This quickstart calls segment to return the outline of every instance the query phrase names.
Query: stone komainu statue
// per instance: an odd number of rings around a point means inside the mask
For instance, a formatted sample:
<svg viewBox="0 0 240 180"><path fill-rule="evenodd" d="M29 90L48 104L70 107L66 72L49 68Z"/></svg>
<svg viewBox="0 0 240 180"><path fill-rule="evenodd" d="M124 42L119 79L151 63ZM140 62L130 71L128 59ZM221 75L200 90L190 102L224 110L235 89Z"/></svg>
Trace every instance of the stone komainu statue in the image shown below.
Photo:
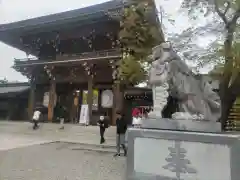
<svg viewBox="0 0 240 180"><path fill-rule="evenodd" d="M216 121L220 118L221 112L220 98L217 93L213 91L211 85L202 78L204 77L194 75L190 69L185 62L181 60L181 59L173 49L170 44L165 42L160 45L153 48L152 56L153 60L152 65L149 76L149 82L153 87L154 104L158 104L159 101L156 96L157 92L157 88L163 85L168 88L167 90L169 95L177 99L178 100L179 112L175 112L172 116L173 119L190 119L201 120ZM165 100L161 100L162 103Z"/></svg>

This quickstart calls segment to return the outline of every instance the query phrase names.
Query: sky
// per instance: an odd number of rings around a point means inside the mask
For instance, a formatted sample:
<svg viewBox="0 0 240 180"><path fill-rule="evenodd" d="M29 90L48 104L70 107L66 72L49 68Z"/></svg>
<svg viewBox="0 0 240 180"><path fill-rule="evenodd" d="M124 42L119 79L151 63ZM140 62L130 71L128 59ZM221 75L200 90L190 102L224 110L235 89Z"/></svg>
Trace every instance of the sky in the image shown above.
<svg viewBox="0 0 240 180"><path fill-rule="evenodd" d="M108 1L108 0L67 0L62 1L56 0L44 0L38 1L34 0L1 0L0 9L0 24L2 24L17 21L36 17L51 14L80 8ZM27 81L27 79L10 67L13 65L14 58L25 58L26 54L25 53L6 45L2 43L0 43L1 60L0 79L6 78L10 81ZM167 13L171 15L175 20L175 27L172 27L170 23L165 22L167 27L167 30L173 32L180 32L185 29L189 27L190 25L187 18L181 15L177 14L179 8L182 0L155 0L157 8L158 7L162 6Z"/></svg>

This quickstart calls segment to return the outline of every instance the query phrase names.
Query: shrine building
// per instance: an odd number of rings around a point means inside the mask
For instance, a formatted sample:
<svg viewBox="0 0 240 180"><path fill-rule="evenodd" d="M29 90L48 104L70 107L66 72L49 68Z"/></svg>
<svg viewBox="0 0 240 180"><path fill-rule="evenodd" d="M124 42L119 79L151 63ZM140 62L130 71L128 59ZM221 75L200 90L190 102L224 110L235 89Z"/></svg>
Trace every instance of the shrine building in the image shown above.
<svg viewBox="0 0 240 180"><path fill-rule="evenodd" d="M118 43L118 34L120 26L120 12L124 6L123 2L118 0L114 0L108 2L84 8L56 14L0 25L0 41L15 48L26 52L27 58L21 59L15 58L13 68L28 78L30 83L30 88L28 102L28 118L31 119L35 107L42 108L43 116L50 121L54 121L57 116L55 109L56 105L60 104L66 108L66 121L71 122L78 122L82 104L87 105L90 124L95 124L100 115L104 113L110 116L111 124L115 124L115 120L114 116L116 113L118 103L117 102L118 94L120 94L119 88L113 84L113 73L116 68L116 64L122 58L121 53ZM104 90L108 90L105 97L100 96ZM28 55L35 56L32 58Z"/></svg>

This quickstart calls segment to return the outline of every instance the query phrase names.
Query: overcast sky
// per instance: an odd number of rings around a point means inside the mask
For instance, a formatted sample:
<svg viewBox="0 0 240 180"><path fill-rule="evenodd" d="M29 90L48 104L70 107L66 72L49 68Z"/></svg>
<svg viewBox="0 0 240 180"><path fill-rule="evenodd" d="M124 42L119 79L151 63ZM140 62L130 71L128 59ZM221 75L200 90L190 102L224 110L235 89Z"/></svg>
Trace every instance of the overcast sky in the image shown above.
<svg viewBox="0 0 240 180"><path fill-rule="evenodd" d="M63 1L55 0L1 0L0 9L0 24L11 22L27 19L40 16L56 13L88 6L95 4L105 2L109 0L61 0ZM26 78L19 73L15 71L11 68L14 58L24 58L26 57L25 53L1 43L0 42L1 62L0 79L3 79L5 77L10 81L26 81ZM167 13L172 14L176 21L175 28L172 28L169 24L169 31L179 32L184 29L188 28L188 23L187 18L182 16L176 15L176 13L180 5L180 0L170 0L166 1L160 0L155 0L158 8L161 4Z"/></svg>

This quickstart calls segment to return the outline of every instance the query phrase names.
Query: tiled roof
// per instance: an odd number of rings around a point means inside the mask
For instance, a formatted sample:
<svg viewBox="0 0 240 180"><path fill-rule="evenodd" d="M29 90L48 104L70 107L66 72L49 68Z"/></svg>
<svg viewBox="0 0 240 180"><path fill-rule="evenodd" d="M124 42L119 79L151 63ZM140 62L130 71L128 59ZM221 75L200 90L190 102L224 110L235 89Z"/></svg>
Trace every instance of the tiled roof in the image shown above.
<svg viewBox="0 0 240 180"><path fill-rule="evenodd" d="M92 18L100 18L106 16L106 13L110 10L119 8L123 6L123 1L119 0L114 0L103 3L91 6L74 10L59 13L40 17L30 19L11 23L5 24L0 25L0 32L5 32L5 31L17 29L22 28L32 28L38 26L36 27L43 25L55 25L59 23L64 23L70 21L74 19L80 20L84 20L88 19L89 20Z"/></svg>
<svg viewBox="0 0 240 180"><path fill-rule="evenodd" d="M0 94L13 93L19 93L27 90L31 87L29 86L14 86L10 87L0 87Z"/></svg>

